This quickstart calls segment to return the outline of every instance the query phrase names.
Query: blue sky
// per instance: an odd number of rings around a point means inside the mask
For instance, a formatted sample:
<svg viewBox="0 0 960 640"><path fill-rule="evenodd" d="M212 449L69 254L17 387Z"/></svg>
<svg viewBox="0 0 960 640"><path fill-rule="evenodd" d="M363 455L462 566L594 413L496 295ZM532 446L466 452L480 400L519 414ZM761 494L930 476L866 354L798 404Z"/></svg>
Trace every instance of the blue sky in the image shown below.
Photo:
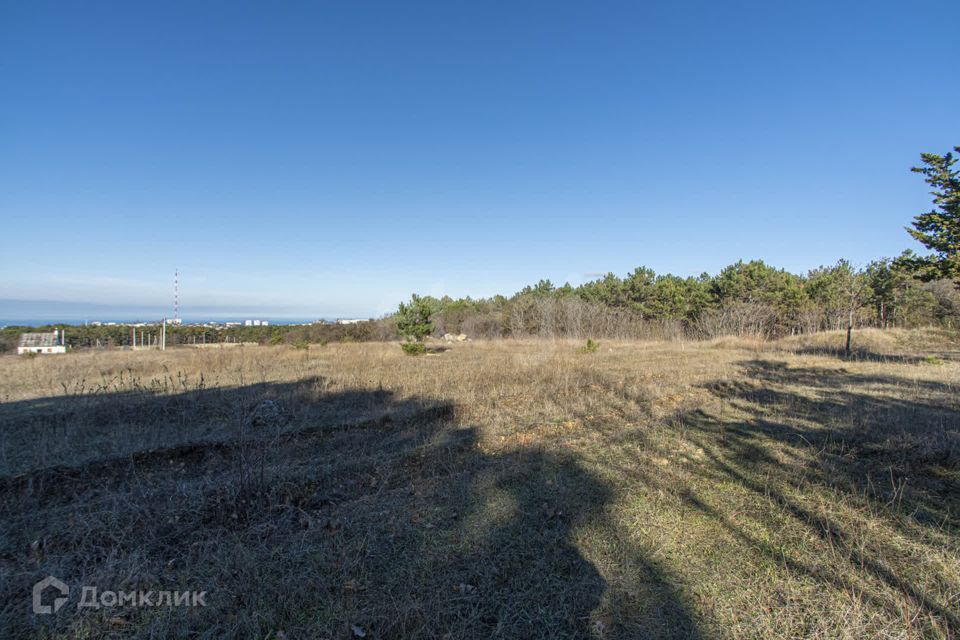
<svg viewBox="0 0 960 640"><path fill-rule="evenodd" d="M861 263L916 246L902 228L929 206L926 184L909 170L921 151L945 152L960 142L959 2L927 2L366 2L1 3L0 10L0 216L4 231L0 273L0 317L30 313L30 306L12 299L101 305L96 309L162 308L171 304L173 270L180 268L184 311L256 310L270 316L353 316L385 313L412 292L479 296L512 292L541 278L579 283L602 271L624 274L639 265L683 275L712 272L743 257L801 272L842 257Z"/></svg>

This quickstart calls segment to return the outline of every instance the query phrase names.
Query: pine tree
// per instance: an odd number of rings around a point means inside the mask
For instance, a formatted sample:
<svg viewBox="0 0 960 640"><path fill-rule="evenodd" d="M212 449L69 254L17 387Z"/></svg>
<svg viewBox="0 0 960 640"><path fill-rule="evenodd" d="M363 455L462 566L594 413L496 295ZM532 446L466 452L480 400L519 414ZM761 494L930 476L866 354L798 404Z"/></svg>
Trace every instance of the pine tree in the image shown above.
<svg viewBox="0 0 960 640"><path fill-rule="evenodd" d="M920 279L927 281L945 278L952 279L960 288L960 171L952 169L958 158L949 152L942 156L930 153L920 154L923 166L911 168L913 172L923 174L927 183L932 187L934 210L914 217L913 228L906 228L913 237L934 253L929 256L902 259L900 263L913 269ZM960 146L956 146L953 151L960 155Z"/></svg>
<svg viewBox="0 0 960 640"><path fill-rule="evenodd" d="M433 324L431 320L433 309L428 300L414 294L408 304L400 303L399 308L394 317L396 322L398 332L403 339L420 343L433 331Z"/></svg>

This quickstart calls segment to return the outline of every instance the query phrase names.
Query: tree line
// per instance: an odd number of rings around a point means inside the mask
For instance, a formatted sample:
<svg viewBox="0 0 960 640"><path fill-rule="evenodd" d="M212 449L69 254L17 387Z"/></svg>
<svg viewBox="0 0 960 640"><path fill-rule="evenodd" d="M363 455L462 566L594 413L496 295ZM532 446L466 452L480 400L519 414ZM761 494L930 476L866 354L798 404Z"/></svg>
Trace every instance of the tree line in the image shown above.
<svg viewBox="0 0 960 640"><path fill-rule="evenodd" d="M432 318L434 334L461 333L481 337L511 336L661 338L679 337L708 338L724 335L771 337L866 326L886 328L937 325L952 328L960 327L960 172L954 169L960 147L943 155L921 153L921 166L912 168L932 187L933 209L915 217L908 233L932 252L921 257L908 249L896 258L880 258L860 268L845 260L797 275L756 260L728 265L717 274L683 278L641 266L621 278L613 273L579 286L557 286L545 279L508 297L496 296L486 299L413 297L409 305L401 305L399 317L408 316L411 306Z"/></svg>
<svg viewBox="0 0 960 640"><path fill-rule="evenodd" d="M166 343L168 347L222 343L271 344L323 344L333 342L354 342L396 339L397 335L392 321L388 319L346 325L322 323L307 325L237 326L216 328L198 325L167 325ZM72 349L131 347L133 338L130 325L81 325L52 324L39 327L10 326L0 329L0 353L15 351L20 335L27 332L50 332L56 329L65 331L66 344ZM156 343L159 339L161 329L160 325L148 325L137 328L136 340L138 345Z"/></svg>
<svg viewBox="0 0 960 640"><path fill-rule="evenodd" d="M557 286L545 279L508 297L496 296L488 299L415 297L430 310L435 335L460 332L475 337L530 337L709 338L725 335L772 337L846 328L853 317L853 325L888 328L936 325L960 329L960 292L951 280L920 281L899 260L878 259L860 270L844 259L799 275L756 261L734 263L712 276L707 274L684 278L640 267L623 277L611 274L576 287L567 284Z"/></svg>

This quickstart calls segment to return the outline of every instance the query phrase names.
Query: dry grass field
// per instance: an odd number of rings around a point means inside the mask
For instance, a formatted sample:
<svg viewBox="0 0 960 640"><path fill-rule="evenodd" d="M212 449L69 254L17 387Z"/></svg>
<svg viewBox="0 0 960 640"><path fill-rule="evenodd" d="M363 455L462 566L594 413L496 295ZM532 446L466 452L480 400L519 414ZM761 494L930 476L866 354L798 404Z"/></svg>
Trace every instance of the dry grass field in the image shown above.
<svg viewBox="0 0 960 640"><path fill-rule="evenodd" d="M406 357L394 343L139 352L103 351L44 358L0 357L0 633L6 637L381 638L948 638L960 636L960 348L956 336L934 331L863 331L854 336L861 349L851 359L838 356L839 333L763 344L730 339L704 343L602 343L597 353L581 353L572 342L471 342L440 346L424 357ZM207 607L76 607L84 584L104 590L206 590ZM54 616L31 614L30 587L49 574L71 585L71 601Z"/></svg>

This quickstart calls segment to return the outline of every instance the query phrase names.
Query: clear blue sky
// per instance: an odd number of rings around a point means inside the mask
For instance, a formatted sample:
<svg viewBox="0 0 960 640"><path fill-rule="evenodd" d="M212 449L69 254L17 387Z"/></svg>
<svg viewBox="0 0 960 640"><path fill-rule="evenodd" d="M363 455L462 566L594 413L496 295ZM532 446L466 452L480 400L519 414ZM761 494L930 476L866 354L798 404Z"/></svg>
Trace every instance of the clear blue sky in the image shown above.
<svg viewBox="0 0 960 640"><path fill-rule="evenodd" d="M945 152L960 141L960 2L546 2L59 2L0 3L0 299L0 318L28 309L10 299L96 303L117 307L169 307L174 268L181 270L184 309L262 310L265 316L352 316L384 313L412 292L479 296L512 292L540 278L579 283L602 271L624 274L640 264L681 275L712 272L743 257L801 272L845 256L859 264L915 246L902 228L929 205L926 184L909 170L921 151Z"/></svg>

